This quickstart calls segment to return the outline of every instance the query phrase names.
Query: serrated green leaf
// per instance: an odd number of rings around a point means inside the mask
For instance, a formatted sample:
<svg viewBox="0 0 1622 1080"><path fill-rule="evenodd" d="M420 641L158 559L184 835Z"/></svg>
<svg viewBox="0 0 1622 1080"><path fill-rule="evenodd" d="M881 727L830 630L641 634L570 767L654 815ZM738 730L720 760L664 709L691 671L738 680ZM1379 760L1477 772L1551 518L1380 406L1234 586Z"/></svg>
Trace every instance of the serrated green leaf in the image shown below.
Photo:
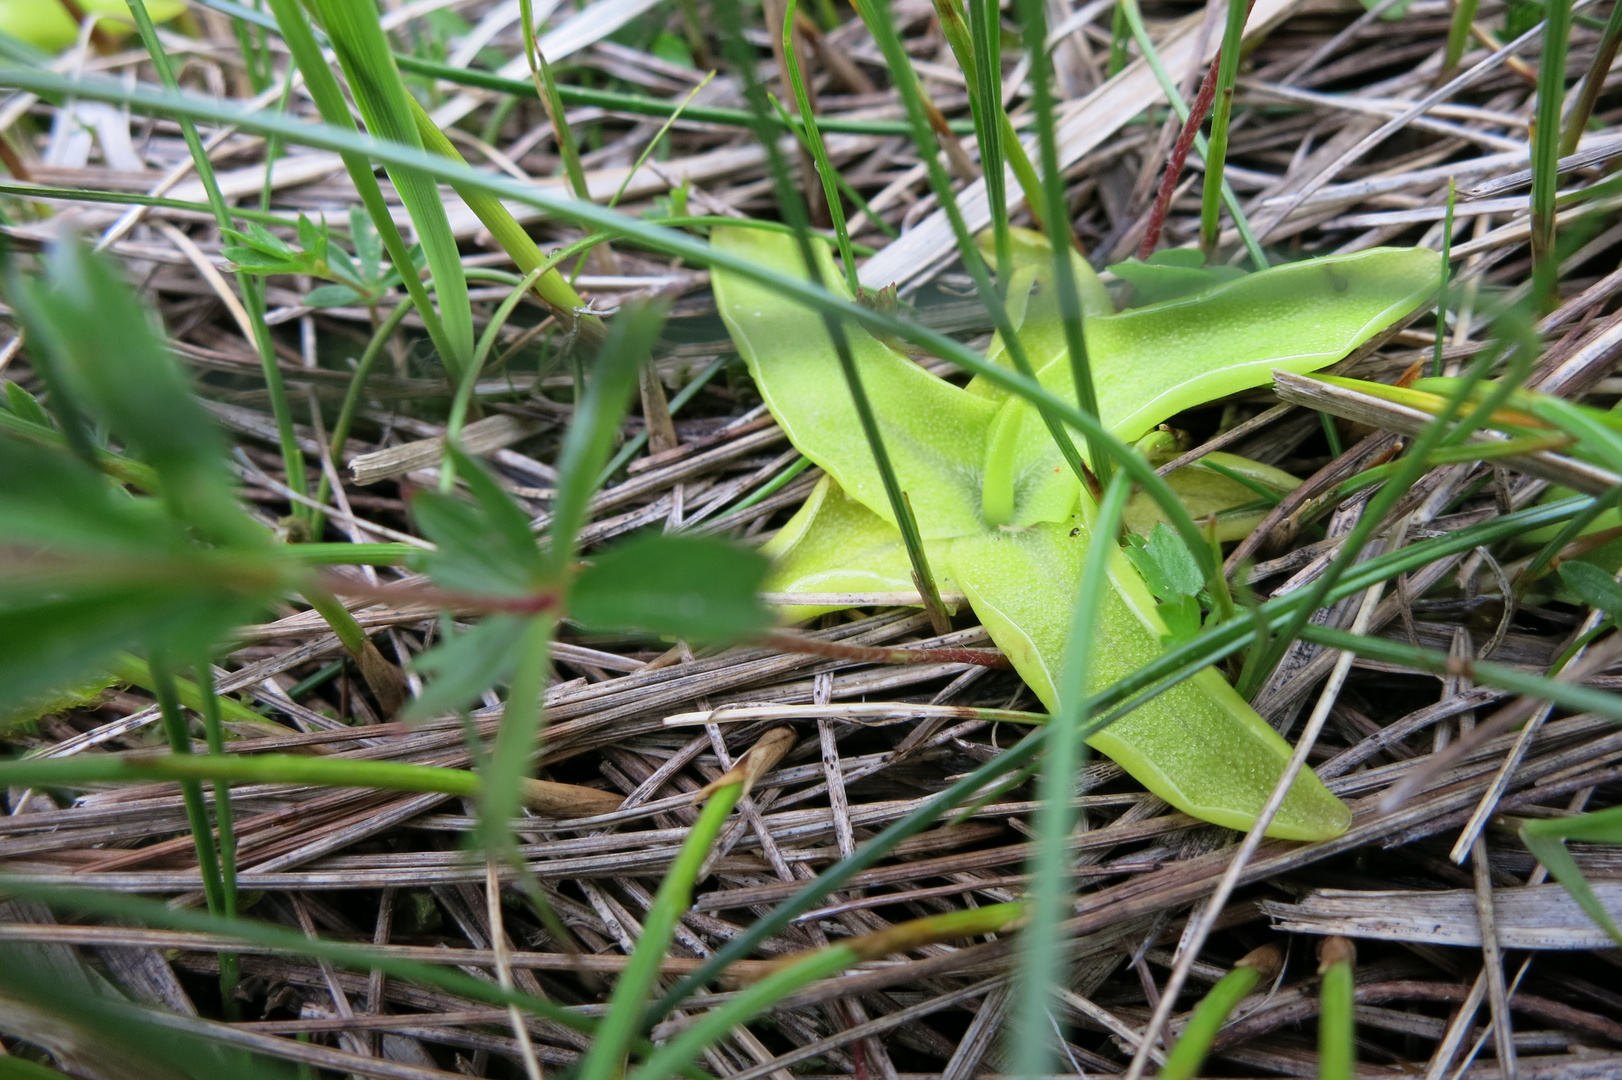
<svg viewBox="0 0 1622 1080"><path fill-rule="evenodd" d="M640 631L708 642L735 640L766 629L774 618L756 595L770 565L763 555L719 540L677 535L634 538L596 556L575 579L568 597L569 618L592 630Z"/></svg>
<svg viewBox="0 0 1622 1080"><path fill-rule="evenodd" d="M530 595L545 582L545 566L525 514L476 459L451 449L458 475L469 484L473 502L437 492L421 492L412 499L411 510L420 531L437 545L435 551L423 554L419 564L442 589L498 596Z"/></svg>
<svg viewBox="0 0 1622 1080"><path fill-rule="evenodd" d="M522 616L498 614L486 617L467 631L447 638L438 645L416 657L411 664L413 670L428 677L422 695L407 705L400 715L403 721L411 721L464 709L480 698L484 691L510 678L518 661L526 619Z"/></svg>
<svg viewBox="0 0 1622 1080"><path fill-rule="evenodd" d="M1164 602L1175 601L1183 597L1196 596L1204 586L1204 579L1197 562L1180 535L1163 523L1157 523L1146 540L1134 537L1126 549L1126 554L1145 580L1154 596Z"/></svg>
<svg viewBox="0 0 1622 1080"><path fill-rule="evenodd" d="M71 399L70 408L106 424L129 453L151 464L160 478L162 497L171 515L213 541L268 546L270 535L242 512L226 464L226 444L211 418L192 394L188 377L148 323L148 313L105 256L89 251L72 238L54 246L45 262L44 279L16 279L12 286L13 299L57 392Z"/></svg>

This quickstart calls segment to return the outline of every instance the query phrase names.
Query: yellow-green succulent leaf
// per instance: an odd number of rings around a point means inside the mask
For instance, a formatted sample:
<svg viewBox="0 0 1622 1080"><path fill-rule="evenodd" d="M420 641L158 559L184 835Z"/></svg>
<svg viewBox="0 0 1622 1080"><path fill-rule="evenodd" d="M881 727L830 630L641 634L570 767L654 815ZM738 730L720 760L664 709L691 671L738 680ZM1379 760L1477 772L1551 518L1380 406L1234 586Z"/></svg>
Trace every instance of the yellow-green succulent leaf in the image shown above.
<svg viewBox="0 0 1622 1080"><path fill-rule="evenodd" d="M1066 338L1054 280L1051 250L1044 235L1030 230L1016 228L1009 230L1013 239L1013 271L1008 292L1009 315L1033 368L1039 370L1057 358L1068 358ZM1085 319L1114 314L1114 306L1102 281L1085 259L1072 249L1071 263ZM1009 395L977 375L968 385L969 392L1001 401ZM987 358L1013 369L999 334L988 349ZM979 243L983 251L990 251L991 237L990 231L981 233Z"/></svg>
<svg viewBox="0 0 1622 1080"><path fill-rule="evenodd" d="M768 406L795 446L836 480L845 491L889 523L894 518L820 313L783 300L762 285L718 271L713 282L719 309ZM858 327L846 324L850 343L900 484L911 500L923 538L940 539L980 530L980 478L987 432L997 406L944 382ZM717 228L710 241L717 247L787 273L807 276L793 237L766 230ZM816 244L824 285L836 294L846 295L825 243Z"/></svg>
<svg viewBox="0 0 1622 1080"><path fill-rule="evenodd" d="M55 53L73 44L79 34L79 24L59 0L0 0L0 31L47 52ZM134 21L127 0L78 0L78 6L88 16L99 16L97 26L118 38L134 31ZM175 18L186 9L182 0L148 0L147 9L153 21L160 24Z"/></svg>
<svg viewBox="0 0 1622 1080"><path fill-rule="evenodd" d="M806 502L760 551L773 560L773 568L761 588L768 593L835 593L910 592L915 589L910 563L899 530L845 493L831 477L824 477L814 488ZM784 622L798 622L840 608L808 605L780 608L780 616ZM937 572L937 586L943 591L955 591L955 583ZM935 545L930 545L932 566Z"/></svg>
<svg viewBox="0 0 1622 1080"><path fill-rule="evenodd" d="M1290 746L1211 668L1173 687L1092 737L1089 743L1170 804L1198 818L1235 829L1248 829L1269 797L1290 756ZM1079 514L1070 520L952 540L946 564L992 637L1049 711L1056 709L1055 689L1070 627L1070 605L1055 599L1075 595L1089 537L1084 518ZM1101 690L1161 656L1165 630L1143 580L1119 552L1112 560L1110 593L1101 599L1089 689ZM1323 840L1345 831L1351 812L1308 770L1295 781L1267 835L1293 840Z"/></svg>
<svg viewBox="0 0 1622 1080"><path fill-rule="evenodd" d="M1440 254L1424 248L1379 248L1342 256L1331 256L1273 267L1189 296L1086 321L1086 335L1101 417L1120 438L1132 441L1177 412L1271 382L1273 368L1305 374L1336 362L1424 302L1434 292L1440 269ZM1051 388L1071 395L1069 362L1049 364L1042 381Z"/></svg>

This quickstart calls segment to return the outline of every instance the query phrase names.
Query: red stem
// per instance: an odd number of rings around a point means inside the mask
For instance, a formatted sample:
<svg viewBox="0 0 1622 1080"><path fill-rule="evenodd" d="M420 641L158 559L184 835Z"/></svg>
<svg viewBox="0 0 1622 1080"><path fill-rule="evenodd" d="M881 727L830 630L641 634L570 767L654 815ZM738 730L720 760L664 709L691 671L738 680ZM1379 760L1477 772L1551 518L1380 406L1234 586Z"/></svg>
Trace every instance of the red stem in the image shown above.
<svg viewBox="0 0 1622 1080"><path fill-rule="evenodd" d="M1211 63L1171 153L1150 213L1148 227L1138 250L1138 260L1147 260L1155 251L1169 211L1170 203L1196 137L1214 102L1222 53L1220 48Z"/></svg>

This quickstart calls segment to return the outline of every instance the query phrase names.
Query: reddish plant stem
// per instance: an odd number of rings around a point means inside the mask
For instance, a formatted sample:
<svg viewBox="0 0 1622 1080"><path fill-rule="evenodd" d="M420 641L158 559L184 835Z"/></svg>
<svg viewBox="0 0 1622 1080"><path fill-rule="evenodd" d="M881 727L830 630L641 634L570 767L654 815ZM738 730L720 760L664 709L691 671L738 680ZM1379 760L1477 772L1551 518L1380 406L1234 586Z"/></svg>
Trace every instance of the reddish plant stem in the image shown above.
<svg viewBox="0 0 1622 1080"><path fill-rule="evenodd" d="M1145 261L1155 251L1169 211L1170 203L1196 137L1214 102L1222 54L1220 48L1212 61L1184 124L1173 147L1150 213L1148 226L1136 257Z"/></svg>

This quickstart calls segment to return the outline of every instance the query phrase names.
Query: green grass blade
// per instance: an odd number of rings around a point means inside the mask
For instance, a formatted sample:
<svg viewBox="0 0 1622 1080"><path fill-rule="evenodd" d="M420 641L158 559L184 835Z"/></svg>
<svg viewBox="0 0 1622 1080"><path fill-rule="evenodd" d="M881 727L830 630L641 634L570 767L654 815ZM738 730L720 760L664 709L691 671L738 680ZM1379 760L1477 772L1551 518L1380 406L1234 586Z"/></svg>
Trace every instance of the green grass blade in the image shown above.
<svg viewBox="0 0 1622 1080"><path fill-rule="evenodd" d="M1059 166L1055 114L1057 107L1051 92L1051 60L1048 52L1046 8L1044 0L1019 0L1026 46L1031 62L1032 106L1036 117L1045 203L1043 215L1054 260L1054 279L1080 410L1093 417L1099 414L1083 330L1081 304L1069 251L1071 231L1063 171ZM1110 481L1111 459L1104 444L1088 436L1089 458L1100 482Z"/></svg>
<svg viewBox="0 0 1622 1080"><path fill-rule="evenodd" d="M353 149L340 151L348 174L413 303L438 354L449 357L455 348L422 280L389 209L365 153ZM311 30L299 0L267 0L295 65L304 76L305 86L325 123L347 133L358 134L346 99ZM289 141L299 141L295 132L284 132Z"/></svg>
<svg viewBox="0 0 1622 1080"><path fill-rule="evenodd" d="M855 7L882 50L911 122L913 139L925 164L931 188L949 222L964 266L975 283L977 294L991 314L1008 355L1019 375L1030 377L1033 370L1022 341L1017 334L963 218L951 181L940 161L940 152L928 120L925 100L909 55L897 32L888 5L862 0ZM1070 467L1088 488L1096 487L1095 477L1079 454L1059 412L1037 402L1038 412ZM1073 281L1073 269L1068 261L1068 232L1053 240L1056 262L1064 262L1058 278L1061 297L1077 298L1074 287L1066 291L1063 282ZM1105 443L1095 443L1092 434L1086 435L1094 457L1093 468L1108 470L1109 452L1099 453ZM1083 413L1096 417L1096 410L1081 409ZM1058 219L1068 224L1067 213ZM1079 328L1079 299L1076 324ZM1073 351L1072 363L1078 362Z"/></svg>
<svg viewBox="0 0 1622 1080"><path fill-rule="evenodd" d="M188 821L195 843L206 902L211 913L224 916L226 906L220 863L199 780L195 776L179 781ZM165 732L173 756L193 758L187 722L183 715L172 675L165 664L155 656L151 662L155 695L158 699Z"/></svg>
<svg viewBox="0 0 1622 1080"><path fill-rule="evenodd" d="M1215 103L1205 160L1201 208L1200 243L1208 262L1214 257L1219 233L1219 215L1234 88L1240 56L1244 28L1250 5L1248 0L1229 0L1222 47L1219 56Z"/></svg>
<svg viewBox="0 0 1622 1080"><path fill-rule="evenodd" d="M660 885L631 958L617 982L596 1038L580 1065L579 1080L613 1080L622 1075L632 1038L641 1020L644 1005L658 977L660 965L673 938L676 922L691 904L693 887L720 831L744 790L741 781L724 785L710 796Z"/></svg>
<svg viewBox="0 0 1622 1080"><path fill-rule="evenodd" d="M296 438L289 405L279 366L264 317L263 294L258 283L245 273L237 273L237 281L253 332L254 341L277 429L279 446L289 487L299 495L306 494L307 486L303 457ZM184 120L179 124L199 179L206 193L218 226L223 229L231 227L232 217L221 193L213 167L193 122ZM165 87L173 93L179 90L178 80L143 0L132 0L130 7L139 34ZM304 508L295 505L292 512L297 516L308 516Z"/></svg>
<svg viewBox="0 0 1622 1080"><path fill-rule="evenodd" d="M726 1036L735 1026L763 1012L776 1002L812 983L838 973L856 961L855 953L845 946L835 946L808 954L803 958L774 972L736 994L726 1004L705 1013L662 1046L631 1074L629 1080L661 1080L672 1075L683 1065L693 1060L708 1046Z"/></svg>
<svg viewBox="0 0 1622 1080"><path fill-rule="evenodd" d="M453 183L453 187L522 273L544 270L535 286L537 293L568 331L581 332L586 344L600 344L604 331L598 316L579 314L586 303L556 268L557 258L544 256L534 241L500 200L470 185ZM417 133L425 149L449 160L466 165L465 159L417 102L413 98L409 103Z"/></svg>
<svg viewBox="0 0 1622 1080"><path fill-rule="evenodd" d="M804 141L810 149L823 190L848 287L853 295L860 295L855 256L853 252L837 180L838 174L828 154L801 71L793 38L794 17L798 0L788 0L783 18L782 46L784 62L804 131Z"/></svg>
<svg viewBox="0 0 1622 1080"><path fill-rule="evenodd" d="M414 148L423 147L412 111L412 100L396 67L373 0L309 0L329 35L355 102L371 135ZM441 357L453 385L471 362L474 340L471 308L460 253L434 178L417 168L384 165L416 229L434 279L449 353Z"/></svg>
<svg viewBox="0 0 1622 1080"><path fill-rule="evenodd" d="M1622 949L1622 932L1591 888L1581 870L1564 845L1563 837L1550 826L1568 825L1571 819L1556 819L1547 821L1525 822L1519 830L1521 840L1529 852L1550 871L1584 912ZM1535 825L1545 827L1534 830Z"/></svg>
<svg viewBox="0 0 1622 1080"><path fill-rule="evenodd" d="M532 0L519 0L523 45L537 93L553 126L554 139L571 188L578 199L590 200L589 187L582 167L579 150L565 116L564 106L552 68L536 42Z"/></svg>
<svg viewBox="0 0 1622 1080"><path fill-rule="evenodd" d="M1566 119L1566 127L1561 141L1560 156L1566 156L1575 153L1592 115L1605 81L1616 59L1619 47L1622 43L1622 4L1615 4L1605 24L1597 49L1583 82L1582 92Z"/></svg>
<svg viewBox="0 0 1622 1080"><path fill-rule="evenodd" d="M214 781L213 785L222 893L222 915L229 920L238 917L237 848L229 781ZM215 694L211 658L205 655L195 666L206 742L211 756L223 756L225 752L220 698ZM227 1013L233 1016L238 1010L235 991L240 975L237 955L228 953L220 957L220 984Z"/></svg>
<svg viewBox="0 0 1622 1080"><path fill-rule="evenodd" d="M1451 20L1445 49L1444 60L1439 81L1444 82L1450 79L1458 65L1468 45L1472 26L1479 8L1480 0L1459 0L1454 9Z"/></svg>
<svg viewBox="0 0 1622 1080"><path fill-rule="evenodd" d="M1441 269L1438 290L1436 335L1433 356L1433 375L1440 377L1443 372L1443 358L1446 336L1446 320L1456 194L1456 184L1453 177L1449 177L1445 215L1443 224Z"/></svg>
<svg viewBox="0 0 1622 1080"><path fill-rule="evenodd" d="M1122 13L1153 75L1174 111L1186 123L1190 115L1189 106L1183 99L1174 81L1165 68L1143 22L1137 0L1119 0L1118 11ZM1269 263L1230 184L1224 182L1222 194L1223 203L1226 207L1253 263L1258 270L1267 268ZM1194 146L1203 157L1208 155L1209 147L1203 134L1195 133Z"/></svg>
<svg viewBox="0 0 1622 1080"><path fill-rule="evenodd" d="M1531 245L1533 261L1532 297L1540 312L1551 310L1557 301L1559 265L1556 237L1555 199L1558 186L1561 116L1565 93L1566 64L1571 24L1572 0L1548 0L1537 86L1535 123L1532 139Z"/></svg>
<svg viewBox="0 0 1622 1080"><path fill-rule="evenodd" d="M1053 987L1068 984L1058 925L1071 912L1073 884L1070 869L1069 839L1076 819L1073 804L1076 782L1085 757L1079 733L1088 705L1087 685L1092 669L1100 603L1111 586L1108 578L1111 560L1118 558L1116 538L1131 485L1121 473L1110 484L1091 527L1091 536L1073 613L1058 692L1059 710L1047 741L1037 821L1037 848L1029 868L1034 877L1029 923L1022 933L1013 1074L1024 1079L1050 1074L1055 1056L1049 1017Z"/></svg>

